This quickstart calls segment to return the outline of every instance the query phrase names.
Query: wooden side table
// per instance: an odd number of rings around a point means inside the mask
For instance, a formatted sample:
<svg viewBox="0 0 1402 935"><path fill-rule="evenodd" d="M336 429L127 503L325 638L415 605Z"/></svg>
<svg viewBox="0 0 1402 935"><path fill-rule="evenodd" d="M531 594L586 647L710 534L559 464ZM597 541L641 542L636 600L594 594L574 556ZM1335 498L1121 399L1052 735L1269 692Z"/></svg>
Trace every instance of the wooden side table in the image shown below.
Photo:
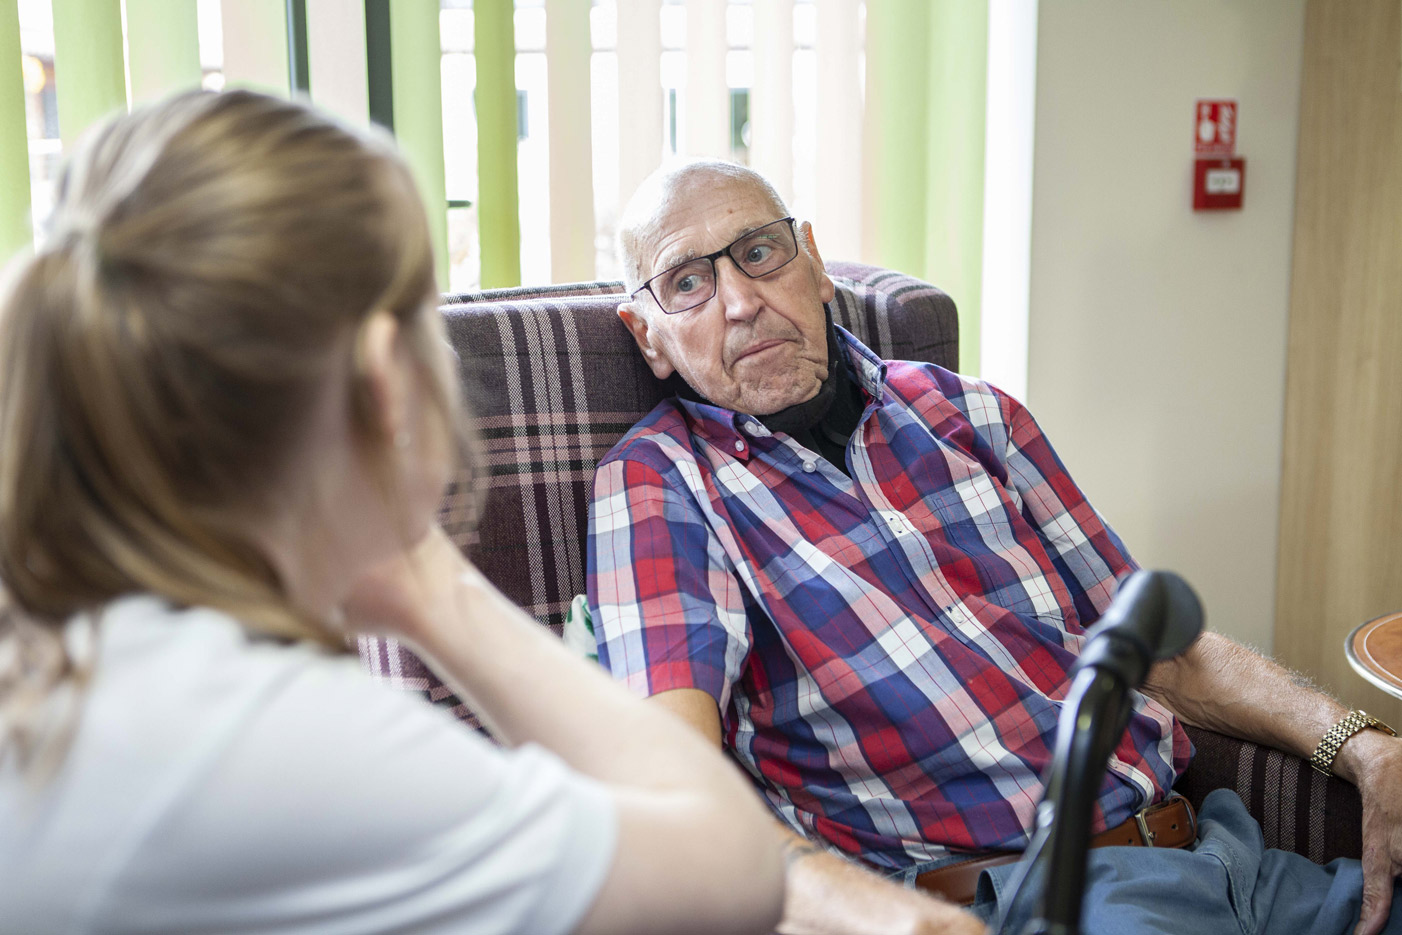
<svg viewBox="0 0 1402 935"><path fill-rule="evenodd" d="M1402 698L1402 612L1383 616L1359 626L1345 639L1345 653L1352 668L1366 680L1394 697Z"/></svg>

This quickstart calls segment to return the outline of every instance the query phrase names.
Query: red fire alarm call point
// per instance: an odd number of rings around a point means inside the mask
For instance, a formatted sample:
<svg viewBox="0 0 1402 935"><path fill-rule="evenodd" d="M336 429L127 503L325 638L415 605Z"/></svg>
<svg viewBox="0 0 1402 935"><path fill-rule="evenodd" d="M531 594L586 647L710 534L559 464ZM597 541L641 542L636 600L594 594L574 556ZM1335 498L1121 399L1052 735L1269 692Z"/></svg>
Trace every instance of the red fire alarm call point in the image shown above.
<svg viewBox="0 0 1402 935"><path fill-rule="evenodd" d="M1236 100L1203 100L1196 101L1194 128L1195 169L1194 174L1193 207L1194 211L1242 209L1243 204L1245 173L1245 158L1234 157L1236 138L1238 107Z"/></svg>

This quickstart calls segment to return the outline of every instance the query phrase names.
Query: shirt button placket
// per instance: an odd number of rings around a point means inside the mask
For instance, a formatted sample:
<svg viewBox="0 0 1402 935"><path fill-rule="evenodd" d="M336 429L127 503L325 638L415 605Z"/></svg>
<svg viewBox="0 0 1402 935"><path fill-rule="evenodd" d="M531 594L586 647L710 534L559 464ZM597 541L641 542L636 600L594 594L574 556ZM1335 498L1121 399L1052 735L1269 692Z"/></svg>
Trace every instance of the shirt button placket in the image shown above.
<svg viewBox="0 0 1402 935"><path fill-rule="evenodd" d="M879 512L895 536L900 538L915 532L913 525L899 511L891 510L883 510Z"/></svg>

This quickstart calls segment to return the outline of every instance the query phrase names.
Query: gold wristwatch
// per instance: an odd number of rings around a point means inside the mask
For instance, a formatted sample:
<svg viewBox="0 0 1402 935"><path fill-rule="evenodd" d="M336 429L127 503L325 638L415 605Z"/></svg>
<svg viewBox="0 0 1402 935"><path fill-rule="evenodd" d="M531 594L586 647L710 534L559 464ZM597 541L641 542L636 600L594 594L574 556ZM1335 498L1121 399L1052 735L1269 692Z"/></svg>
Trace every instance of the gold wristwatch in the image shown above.
<svg viewBox="0 0 1402 935"><path fill-rule="evenodd" d="M1314 769L1327 776L1333 775L1332 770L1333 761L1346 741L1359 731L1370 728L1378 730L1395 737L1397 732L1380 720L1359 709L1352 711L1328 730L1320 740L1309 762Z"/></svg>

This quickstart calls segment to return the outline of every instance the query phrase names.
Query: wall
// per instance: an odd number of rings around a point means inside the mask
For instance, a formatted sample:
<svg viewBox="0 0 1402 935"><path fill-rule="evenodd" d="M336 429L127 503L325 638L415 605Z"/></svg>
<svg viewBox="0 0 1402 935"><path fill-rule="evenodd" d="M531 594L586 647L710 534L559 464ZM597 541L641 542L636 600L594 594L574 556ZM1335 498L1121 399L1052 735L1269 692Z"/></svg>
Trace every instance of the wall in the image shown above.
<svg viewBox="0 0 1402 935"><path fill-rule="evenodd" d="M1269 651L1272 647L1285 365L1304 0L1175 0L1171 3L1125 3L1120 0L1053 0L1039 8L1030 290L1028 401L1078 482L1144 565L1170 568L1186 575L1204 597L1210 627ZM1244 211L1212 215L1191 212L1193 105L1199 97L1239 99L1238 154L1247 157Z"/></svg>

